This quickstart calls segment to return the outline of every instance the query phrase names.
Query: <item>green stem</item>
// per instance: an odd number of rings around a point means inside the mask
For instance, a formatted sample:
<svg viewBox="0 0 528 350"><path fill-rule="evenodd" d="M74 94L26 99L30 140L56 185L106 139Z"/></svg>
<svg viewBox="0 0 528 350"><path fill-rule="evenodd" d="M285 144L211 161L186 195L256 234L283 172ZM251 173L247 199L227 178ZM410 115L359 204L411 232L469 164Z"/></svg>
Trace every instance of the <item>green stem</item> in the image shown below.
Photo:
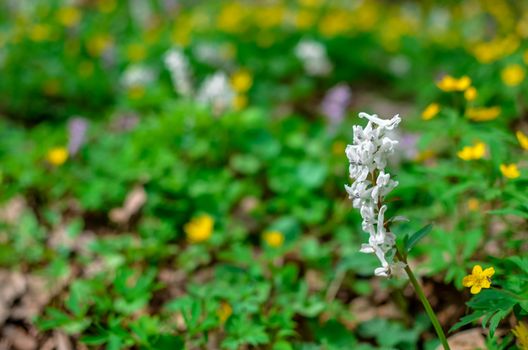
<svg viewBox="0 0 528 350"><path fill-rule="evenodd" d="M424 307L429 318L430 319L439 339L443 346L445 350L450 350L450 348L446 337L437 317L424 293L424 292L414 274L407 263L406 259L403 257L399 251L395 252L397 257L400 261L405 263L405 270L408 276L410 281L413 286L418 297L422 303Z"/></svg>

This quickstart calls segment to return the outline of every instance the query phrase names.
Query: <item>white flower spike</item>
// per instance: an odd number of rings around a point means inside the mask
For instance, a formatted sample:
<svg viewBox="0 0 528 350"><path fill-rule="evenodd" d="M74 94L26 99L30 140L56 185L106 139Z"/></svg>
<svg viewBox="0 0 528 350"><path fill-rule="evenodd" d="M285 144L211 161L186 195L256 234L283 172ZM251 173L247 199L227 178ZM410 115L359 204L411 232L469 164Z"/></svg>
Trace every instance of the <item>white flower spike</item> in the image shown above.
<svg viewBox="0 0 528 350"><path fill-rule="evenodd" d="M395 146L398 142L388 137L388 132L396 128L401 121L400 117L396 115L390 119L382 119L377 116L361 112L358 117L368 119L367 127L353 126L353 144L346 147L346 154L350 163L349 171L353 184L344 186L352 200L354 208L359 209L362 219L362 229L369 234L370 238L367 244L362 244L360 251L364 253L373 254L379 259L381 266L374 271L376 276L387 276L398 274L402 268L402 262L391 262L387 261L389 253L393 253L395 248L395 235L387 230L385 217L387 206L383 204L385 198L398 184L385 169L388 160L394 151Z"/></svg>

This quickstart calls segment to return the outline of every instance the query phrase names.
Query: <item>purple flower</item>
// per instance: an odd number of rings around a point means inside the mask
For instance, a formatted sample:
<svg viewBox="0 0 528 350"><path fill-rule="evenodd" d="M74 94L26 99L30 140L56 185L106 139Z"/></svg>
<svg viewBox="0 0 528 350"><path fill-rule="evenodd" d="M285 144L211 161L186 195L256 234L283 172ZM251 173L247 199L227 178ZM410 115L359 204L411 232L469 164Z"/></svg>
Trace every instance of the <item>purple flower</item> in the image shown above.
<svg viewBox="0 0 528 350"><path fill-rule="evenodd" d="M111 121L110 127L114 130L120 132L124 132L129 131L135 128L139 121L139 116L133 113L125 113L123 114L118 116Z"/></svg>
<svg viewBox="0 0 528 350"><path fill-rule="evenodd" d="M343 120L345 116L347 108L350 103L351 98L352 94L350 89L347 85L343 84L338 84L329 90L324 97L320 107L321 111L327 118L329 120L330 124L334 126L340 124Z"/></svg>
<svg viewBox="0 0 528 350"><path fill-rule="evenodd" d="M88 122L85 118L81 117L74 117L68 121L68 148L69 154L73 156L78 152L81 147L85 142L86 133L88 126Z"/></svg>

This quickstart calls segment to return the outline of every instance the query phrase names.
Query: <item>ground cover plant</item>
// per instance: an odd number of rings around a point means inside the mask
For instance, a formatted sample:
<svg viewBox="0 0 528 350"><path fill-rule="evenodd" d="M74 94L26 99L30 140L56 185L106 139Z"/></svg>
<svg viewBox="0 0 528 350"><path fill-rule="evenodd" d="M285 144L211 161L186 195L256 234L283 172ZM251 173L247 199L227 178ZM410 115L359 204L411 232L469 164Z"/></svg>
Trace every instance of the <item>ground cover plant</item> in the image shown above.
<svg viewBox="0 0 528 350"><path fill-rule="evenodd" d="M57 0L42 2L6 0L0 4L0 349L271 349L275 350L392 349L528 349L528 128L526 72L528 68L528 4L520 1L273 1Z"/></svg>

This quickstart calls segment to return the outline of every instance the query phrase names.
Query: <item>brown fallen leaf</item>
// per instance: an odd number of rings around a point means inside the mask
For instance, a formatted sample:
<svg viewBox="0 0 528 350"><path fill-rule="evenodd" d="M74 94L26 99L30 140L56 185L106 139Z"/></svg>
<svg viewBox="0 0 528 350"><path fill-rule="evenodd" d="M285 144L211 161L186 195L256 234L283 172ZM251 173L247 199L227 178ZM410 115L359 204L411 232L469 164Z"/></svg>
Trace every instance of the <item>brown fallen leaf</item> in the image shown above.
<svg viewBox="0 0 528 350"><path fill-rule="evenodd" d="M3 336L12 344L12 348L18 350L32 350L37 349L38 344L35 338L26 332L23 328L9 325L9 326L4 327L3 332Z"/></svg>
<svg viewBox="0 0 528 350"><path fill-rule="evenodd" d="M485 339L482 333L482 328L474 328L456 334L448 338L448 343L451 349L452 350L486 350ZM436 350L443 350L443 346L439 345Z"/></svg>
<svg viewBox="0 0 528 350"><path fill-rule="evenodd" d="M26 280L23 274L16 272L5 271L1 270L0 273L0 326L2 326L6 320L10 317L11 307L14 300L18 299L21 295L25 293L27 286Z"/></svg>
<svg viewBox="0 0 528 350"><path fill-rule="evenodd" d="M0 221L11 224L15 224L26 207L27 207L25 199L21 196L17 196L9 200L5 205L0 208Z"/></svg>
<svg viewBox="0 0 528 350"><path fill-rule="evenodd" d="M54 336L56 344L56 350L72 350L72 346L68 336L64 333L59 331L54 331Z"/></svg>
<svg viewBox="0 0 528 350"><path fill-rule="evenodd" d="M137 185L128 193L122 208L115 208L110 211L109 216L112 221L119 224L124 224L128 222L132 216L138 212L145 203L147 199L147 194L142 185Z"/></svg>

